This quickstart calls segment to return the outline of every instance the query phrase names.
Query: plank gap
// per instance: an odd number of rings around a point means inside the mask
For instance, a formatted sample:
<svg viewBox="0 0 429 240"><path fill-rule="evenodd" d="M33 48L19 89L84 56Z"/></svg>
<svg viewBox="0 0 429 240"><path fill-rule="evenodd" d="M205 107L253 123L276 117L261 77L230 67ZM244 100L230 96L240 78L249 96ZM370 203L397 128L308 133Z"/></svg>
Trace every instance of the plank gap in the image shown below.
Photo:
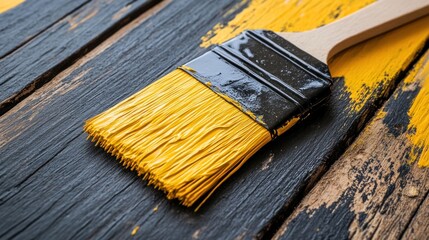
<svg viewBox="0 0 429 240"><path fill-rule="evenodd" d="M419 211L422 207L423 204L424 206L424 202L428 199L429 195L429 193L428 191L422 199L418 207L416 208L411 217L407 223L405 227L401 233L400 232L399 239L404 239L405 234L418 213L419 213Z"/></svg>
<svg viewBox="0 0 429 240"><path fill-rule="evenodd" d="M32 81L6 101L0 102L0 117L44 85L50 81L61 72L69 67L79 59L105 41L111 36L129 23L136 19L147 11L159 4L163 0L153 0L141 5L123 17L96 37L85 44L76 51L48 70ZM61 19L54 23L44 30L44 32L48 30L58 22L70 15L66 15ZM71 14L77 11L87 4L90 0L72 11ZM39 34L30 39L20 46L23 46L42 33Z"/></svg>
<svg viewBox="0 0 429 240"><path fill-rule="evenodd" d="M44 33L49 29L66 18L70 15L80 10L81 9L90 2L92 1L90 0L88 0L65 14L65 15L53 22L44 28L39 32L21 42L16 46L6 52L0 56L0 61L14 52L19 49L23 46L30 42L37 37Z"/></svg>

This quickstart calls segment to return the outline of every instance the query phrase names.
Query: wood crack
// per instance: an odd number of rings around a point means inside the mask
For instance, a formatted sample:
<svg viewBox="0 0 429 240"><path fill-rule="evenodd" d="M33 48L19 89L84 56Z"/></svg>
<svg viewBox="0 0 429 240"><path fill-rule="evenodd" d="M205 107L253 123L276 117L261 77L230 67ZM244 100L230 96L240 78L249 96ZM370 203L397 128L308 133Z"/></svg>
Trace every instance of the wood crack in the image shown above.
<svg viewBox="0 0 429 240"><path fill-rule="evenodd" d="M30 42L34 39L46 32L49 29L55 25L62 21L70 15L78 11L83 7L88 4L91 0L88 0L67 13L63 16L47 26L43 29L37 33L30 37L26 39L16 46L8 51L1 55L0 56L0 60L1 60L8 56L19 49L23 46Z"/></svg>
<svg viewBox="0 0 429 240"><path fill-rule="evenodd" d="M403 230L401 232L398 239L404 239L404 236L406 232L410 226L412 222L415 218L417 214L421 208L423 204L424 201L428 198L429 198L429 190L427 193L426 191L425 197L423 197L419 204L419 205L412 214L405 226Z"/></svg>
<svg viewBox="0 0 429 240"><path fill-rule="evenodd" d="M83 134L84 133L80 133L67 142L65 144L61 149L51 157L33 171L18 183L14 186L8 190L6 190L6 192L10 192L13 191L14 193L5 199L2 198L0 202L0 206L2 205L19 192L21 190L15 191L12 190L26 187L27 185L21 186L26 182L38 172L42 169L56 157L67 148L70 143ZM77 129L76 127L75 131Z"/></svg>

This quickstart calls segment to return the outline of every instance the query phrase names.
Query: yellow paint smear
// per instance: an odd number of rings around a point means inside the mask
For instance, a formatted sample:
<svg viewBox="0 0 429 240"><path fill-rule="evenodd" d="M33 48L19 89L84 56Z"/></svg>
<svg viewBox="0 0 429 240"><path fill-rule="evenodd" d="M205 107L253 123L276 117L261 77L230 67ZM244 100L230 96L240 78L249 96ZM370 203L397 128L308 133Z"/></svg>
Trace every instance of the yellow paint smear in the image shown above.
<svg viewBox="0 0 429 240"><path fill-rule="evenodd" d="M410 120L408 128L409 132L408 137L414 146L411 152L411 160L414 161L418 159L418 166L423 167L429 167L429 54L426 54L424 61L420 61L421 67L418 64L415 69L415 73L407 77L406 82L414 81L418 82L420 89L409 110L408 113Z"/></svg>
<svg viewBox="0 0 429 240"><path fill-rule="evenodd" d="M0 3L0 14L9 10L17 6L25 1L26 0L1 0Z"/></svg>
<svg viewBox="0 0 429 240"><path fill-rule="evenodd" d="M425 18L394 31L351 48L336 56L329 64L331 72L334 77L344 77L345 93L350 99L350 108L353 112L360 111L366 102L370 99L385 94L392 85L392 77L409 64L416 52L420 50L428 36L427 26L429 25L429 17ZM245 29L265 29L275 31L306 31L327 24L338 18L343 17L373 2L372 0L361 1L349 0L316 1L306 0L254 0L249 2L247 6L229 22L225 24L219 23L202 38L201 47L207 47L213 44L219 44L237 35Z"/></svg>
<svg viewBox="0 0 429 240"><path fill-rule="evenodd" d="M294 117L296 118L293 118L286 123L281 127L276 130L278 135L282 135L284 133L296 124L300 119L299 117Z"/></svg>

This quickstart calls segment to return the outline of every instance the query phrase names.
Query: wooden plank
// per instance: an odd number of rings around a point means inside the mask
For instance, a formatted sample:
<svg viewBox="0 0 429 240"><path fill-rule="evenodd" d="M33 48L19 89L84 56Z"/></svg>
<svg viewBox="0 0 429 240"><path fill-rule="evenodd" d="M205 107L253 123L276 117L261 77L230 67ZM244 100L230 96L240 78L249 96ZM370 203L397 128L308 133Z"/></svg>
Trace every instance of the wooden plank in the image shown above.
<svg viewBox="0 0 429 240"><path fill-rule="evenodd" d="M407 228L403 236L403 239L423 239L428 237L429 229L429 224L428 226L427 221L429 218L429 195L426 195L426 197L424 201L419 207L411 222Z"/></svg>
<svg viewBox="0 0 429 240"><path fill-rule="evenodd" d="M415 146L412 140L414 135L419 133L419 128L427 129L429 122L413 125L413 120L421 114L428 116L425 107L429 101L429 52L427 52L417 64L414 69L353 144L303 200L299 206L287 220L274 239L301 239L305 238L320 239L330 238L339 239L351 238L356 239L428 239L428 215L429 169L417 167L425 160L424 151L428 151L429 135L425 136L427 145ZM418 156L412 154L415 147L420 149ZM413 112L412 109L419 109L419 112ZM423 97L425 101L415 100Z"/></svg>
<svg viewBox="0 0 429 240"><path fill-rule="evenodd" d="M153 5L158 0L120 0L116 1L106 0L94 0L86 2L72 11L68 8L75 8L78 1L59 1L51 2L30 0L0 16L0 22L6 22L10 20L10 24L4 26L4 31L0 30L1 45L6 44L2 49L7 49L13 38L17 41L23 36L30 40L26 44L0 60L0 67L2 73L0 77L0 115L8 110L48 81L66 67L121 27ZM42 24L53 16L58 17L43 26L37 34L25 29L40 29L29 22L38 22ZM64 16L50 13L55 11L62 12L64 7L71 14ZM10 19L27 19L18 24ZM35 35L34 37L26 36L22 32ZM34 14L34 10L39 10L38 14Z"/></svg>
<svg viewBox="0 0 429 240"><path fill-rule="evenodd" d="M4 4L9 3L4 9L0 10L0 59L9 54L36 36L68 15L74 12L86 4L90 2L90 0L78 0L72 1L62 0L58 1L40 0L28 0L24 1L16 0L5 0Z"/></svg>
<svg viewBox="0 0 429 240"><path fill-rule="evenodd" d="M199 212L195 213L173 201L167 201L164 194L146 186L134 173L125 170L111 157L85 140L86 135L82 133L83 121L109 107L147 85L175 67L202 53L205 49L199 48L201 36L205 36L203 46L221 34L217 31L253 23L255 28L280 29L280 25L271 28L273 22L296 23L297 28L315 27L354 11L365 4L354 1L326 1L314 3L310 1L203 1L175 1L146 21L131 23L4 115L0 120L0 129L3 134L0 140L1 161L0 172L0 217L7 220L0 223L0 237L18 237L125 238L138 226L135 237L164 239L181 238L222 239L270 236L305 189L313 184L328 165L340 154L375 110L381 99L388 95L400 73L416 56L428 37L423 27L428 25L429 17L349 50L336 58L330 66L335 76L345 76L336 80L332 98L326 106L284 135L262 149L216 192ZM263 16L274 16L269 25L260 25L258 21L263 21L260 10L265 11ZM254 4L275 4L279 5L261 7ZM237 25L237 18L247 21Z"/></svg>

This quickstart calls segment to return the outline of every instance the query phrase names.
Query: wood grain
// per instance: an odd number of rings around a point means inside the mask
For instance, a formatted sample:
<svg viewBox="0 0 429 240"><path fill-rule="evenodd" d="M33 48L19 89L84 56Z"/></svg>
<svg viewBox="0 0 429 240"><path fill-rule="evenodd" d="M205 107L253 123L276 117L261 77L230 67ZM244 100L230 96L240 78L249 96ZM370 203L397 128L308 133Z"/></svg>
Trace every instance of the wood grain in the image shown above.
<svg viewBox="0 0 429 240"><path fill-rule="evenodd" d="M28 0L0 14L0 59L4 58L7 55L56 23L65 17L81 8L91 0L77 0L73 1L61 0L57 1L41 0Z"/></svg>
<svg viewBox="0 0 429 240"><path fill-rule="evenodd" d="M421 238L422 239L427 238L429 230L429 226L427 223L427 219L429 219L429 198L427 193L424 201L419 207L414 215L403 236L403 239L417 239Z"/></svg>
<svg viewBox="0 0 429 240"><path fill-rule="evenodd" d="M81 6L51 22L44 27L33 37L27 36L29 40L26 44L0 60L0 115L7 111L23 99L45 83L78 58L83 55L131 20L151 7L158 0L121 0L117 1L105 0L94 0L86 2ZM48 11L59 12L69 9L69 5L78 3L80 1L66 1L67 5L61 1L50 2L29 0L16 8L0 15L0 41L3 46L0 49L6 49L8 44L20 38L24 33L29 34L38 27L32 26L31 22L42 24L55 15ZM26 19L18 23L8 18ZM46 21L39 19L45 17ZM40 12L34 13L40 8ZM31 31L25 28L33 29Z"/></svg>
<svg viewBox="0 0 429 240"><path fill-rule="evenodd" d="M374 73L373 77L385 80L389 84L378 91L365 91L362 96L362 107L354 111L349 110L352 103L343 78L339 78L334 85L332 98L326 106L261 150L219 189L215 193L199 212L195 213L173 201L167 201L164 194L149 187L132 172L122 169L115 159L85 140L86 136L82 131L83 121L106 109L157 79L161 76L205 51L199 47L201 37L220 23L225 25L253 2L238 1L174 1L148 19L144 16L129 24L17 105L0 118L0 149L2 153L0 164L0 218L5 220L0 223L0 237L77 238L126 238L132 235L138 238L171 239L241 239L253 237L269 237L279 225L307 188L311 187L325 170L355 137L383 99L390 93L401 72L417 55L427 39L419 37L419 27L427 24L428 19L403 28L397 34L410 33L412 42L395 40L395 51L385 53L384 57L394 61L396 67L389 76L383 75L384 68ZM372 43L365 43L351 51L362 58ZM339 1L327 10L332 11L348 3ZM376 43L391 37L376 39Z"/></svg>
<svg viewBox="0 0 429 240"><path fill-rule="evenodd" d="M408 130L409 120L408 111L420 91L420 85L425 81L429 81L429 52L427 52L417 64L414 69L365 129L353 144L303 200L299 206L287 220L274 239L323 239L327 238L344 239L350 238L355 239L424 239L428 238L427 219L428 214L427 205L427 198L429 191L429 173L428 169L418 167L416 163L411 163L410 153L413 145L408 136L413 133Z"/></svg>

